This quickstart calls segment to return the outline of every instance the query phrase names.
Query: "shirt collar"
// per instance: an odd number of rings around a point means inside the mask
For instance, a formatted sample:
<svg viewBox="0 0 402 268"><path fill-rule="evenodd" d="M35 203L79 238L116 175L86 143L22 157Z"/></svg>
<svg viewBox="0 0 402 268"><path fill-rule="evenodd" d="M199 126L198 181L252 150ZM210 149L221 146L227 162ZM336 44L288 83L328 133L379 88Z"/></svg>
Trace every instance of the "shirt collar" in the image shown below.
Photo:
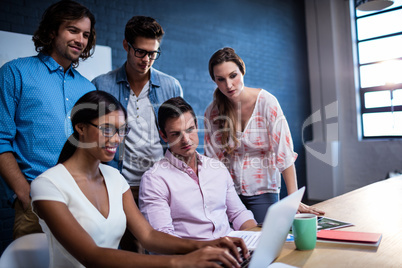
<svg viewBox="0 0 402 268"><path fill-rule="evenodd" d="M51 56L40 52L38 55L39 59L45 64L50 71L56 71L63 67L57 63ZM73 69L74 71L74 69L71 64L69 69L67 70L66 75L67 73L73 76L75 75Z"/></svg>
<svg viewBox="0 0 402 268"><path fill-rule="evenodd" d="M117 83L123 82L127 82L128 83L127 75L126 70L126 63L128 62L126 62L117 70L117 74L116 77Z"/></svg>
<svg viewBox="0 0 402 268"><path fill-rule="evenodd" d="M189 167L186 163L182 161L172 154L169 149L167 151L166 149L165 157L170 163L178 169L184 171ZM198 166L201 167L203 162L203 156L201 155L197 152L194 153L196 153L197 161Z"/></svg>
<svg viewBox="0 0 402 268"><path fill-rule="evenodd" d="M117 78L116 78L118 83L121 82L126 82L128 83L127 75L125 65L126 67L127 62L127 60L117 71ZM150 69L150 82L153 87L160 87L160 82L159 77L154 73L157 73L153 70L155 70L152 66Z"/></svg>
<svg viewBox="0 0 402 268"><path fill-rule="evenodd" d="M152 66L150 69L150 81L152 85L152 86L159 87L160 87L160 83L159 78L155 73L157 73L153 70L155 70Z"/></svg>

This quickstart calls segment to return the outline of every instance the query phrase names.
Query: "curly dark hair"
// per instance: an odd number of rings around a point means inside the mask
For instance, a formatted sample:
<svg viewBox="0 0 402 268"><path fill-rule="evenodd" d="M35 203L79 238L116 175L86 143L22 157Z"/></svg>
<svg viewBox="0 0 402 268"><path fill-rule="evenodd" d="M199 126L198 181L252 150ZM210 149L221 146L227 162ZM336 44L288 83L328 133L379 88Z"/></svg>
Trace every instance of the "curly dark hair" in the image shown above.
<svg viewBox="0 0 402 268"><path fill-rule="evenodd" d="M62 0L50 6L46 9L42 16L42 19L37 30L35 32L32 38L37 52L42 52L46 54L50 54L53 48L53 43L54 35L58 33L59 28L61 24L67 21L72 21L84 18L89 18L91 22L91 28L90 35L88 39L88 43L83 52L81 53L80 58L84 60L91 56L93 54L96 40L95 23L95 18L88 8L72 0ZM72 63L75 67L78 66L78 59Z"/></svg>

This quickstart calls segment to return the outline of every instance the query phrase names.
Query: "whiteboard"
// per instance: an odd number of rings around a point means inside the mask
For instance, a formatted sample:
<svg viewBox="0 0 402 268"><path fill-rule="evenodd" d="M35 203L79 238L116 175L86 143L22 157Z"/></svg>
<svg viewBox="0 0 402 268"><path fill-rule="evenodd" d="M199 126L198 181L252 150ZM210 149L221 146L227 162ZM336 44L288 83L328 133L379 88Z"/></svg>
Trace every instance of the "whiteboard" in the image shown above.
<svg viewBox="0 0 402 268"><path fill-rule="evenodd" d="M39 54L35 51L35 47L31 35L10 32L4 31L0 31L0 67L9 61L18 58L36 55ZM80 61L79 65L76 70L77 70L90 81L97 76L111 71L112 67L112 58L111 47L106 46L96 45L94 54L89 58L84 61Z"/></svg>

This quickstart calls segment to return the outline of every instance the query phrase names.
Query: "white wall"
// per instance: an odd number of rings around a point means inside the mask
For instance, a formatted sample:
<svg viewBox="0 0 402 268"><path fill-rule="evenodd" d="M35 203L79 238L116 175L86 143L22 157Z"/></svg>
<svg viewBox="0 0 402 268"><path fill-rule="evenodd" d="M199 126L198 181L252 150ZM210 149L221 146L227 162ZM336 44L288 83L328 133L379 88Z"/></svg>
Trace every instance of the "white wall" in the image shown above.
<svg viewBox="0 0 402 268"><path fill-rule="evenodd" d="M309 66L311 99L313 115L309 123L313 122L313 141L306 144L307 156L307 182L310 199L326 199L355 189L385 178L387 172L402 168L402 140L386 140L376 141L359 139L359 110L357 106L359 102L354 69L356 68L354 59L355 53L352 41L354 30L352 26L353 21L350 17L350 0L305 0Z"/></svg>
<svg viewBox="0 0 402 268"><path fill-rule="evenodd" d="M30 56L37 55L31 35L22 34L4 31L0 31L0 67L5 63L9 61L17 58ZM99 75L107 72L111 70L112 66L112 61L111 48L107 46L96 45L94 53L92 56L84 61L80 61L79 65L77 68L78 71L90 81L94 78Z"/></svg>

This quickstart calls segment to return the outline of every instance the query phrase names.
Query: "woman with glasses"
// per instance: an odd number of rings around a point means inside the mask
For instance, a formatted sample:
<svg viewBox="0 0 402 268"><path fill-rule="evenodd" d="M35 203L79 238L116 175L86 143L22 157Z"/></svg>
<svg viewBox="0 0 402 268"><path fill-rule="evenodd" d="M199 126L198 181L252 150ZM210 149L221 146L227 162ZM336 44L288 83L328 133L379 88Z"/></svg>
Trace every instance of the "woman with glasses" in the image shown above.
<svg viewBox="0 0 402 268"><path fill-rule="evenodd" d="M217 85L214 95L214 100L205 111L205 152L207 156L218 158L226 164L234 180L237 192L247 208L253 212L257 222L263 222L266 212L270 205L278 201L281 184L281 173L286 184L288 195L298 190L294 162L298 156L293 150L293 144L289 128L280 106L276 98L264 89L252 88L244 86L245 64L232 48L226 47L215 52L209 60L209 72L212 79ZM324 212L300 203L299 212L307 212L320 214Z"/></svg>
<svg viewBox="0 0 402 268"><path fill-rule="evenodd" d="M145 219L137 208L128 184L117 169L103 164L113 158L117 147L130 130L125 123L127 115L123 106L111 94L100 91L91 91L79 99L72 110L71 115L74 132L69 138L60 154L59 163L36 178L32 184L32 197L33 207L38 216L42 228L48 238L51 258L50 267L154 267L192 267L196 265L204 266L211 265L213 261L218 261L227 266L237 266L240 260L237 245L247 252L243 240L227 237L205 242L182 239L154 230ZM151 256L117 249L126 226L148 251L166 254L190 254L170 256Z"/></svg>

